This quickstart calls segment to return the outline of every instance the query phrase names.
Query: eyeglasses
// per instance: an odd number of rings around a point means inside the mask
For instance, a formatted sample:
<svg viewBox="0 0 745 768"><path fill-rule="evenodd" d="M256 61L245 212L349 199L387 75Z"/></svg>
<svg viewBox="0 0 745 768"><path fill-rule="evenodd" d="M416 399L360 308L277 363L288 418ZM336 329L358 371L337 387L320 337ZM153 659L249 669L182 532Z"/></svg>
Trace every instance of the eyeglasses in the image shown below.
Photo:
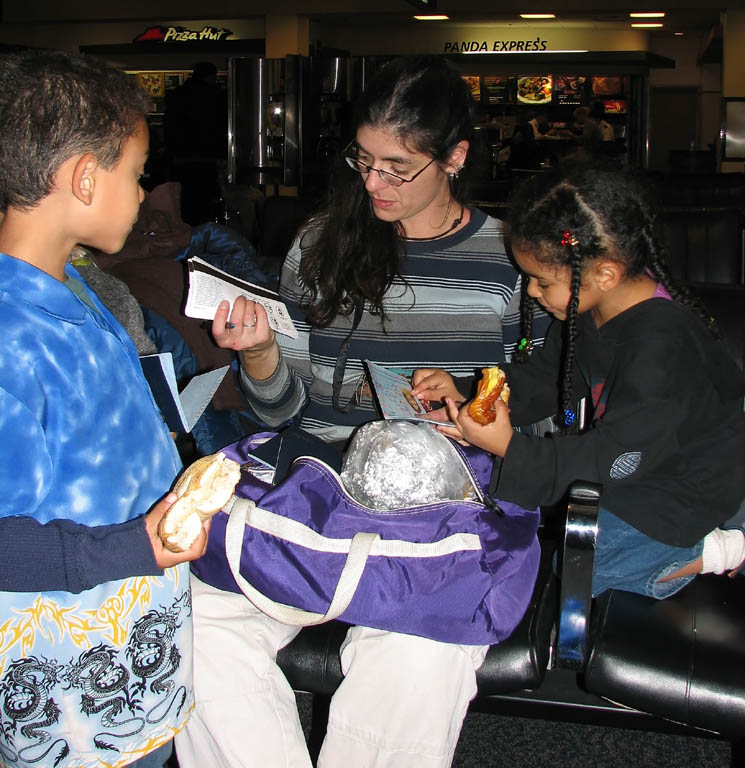
<svg viewBox="0 0 745 768"><path fill-rule="evenodd" d="M422 168L409 178L404 178L390 172L375 168L370 165L364 163L355 157L348 155L343 156L349 166L354 170L362 174L369 173L373 171L377 172L382 181L391 186L398 187L405 183L412 182L430 166L436 160L433 158Z"/></svg>

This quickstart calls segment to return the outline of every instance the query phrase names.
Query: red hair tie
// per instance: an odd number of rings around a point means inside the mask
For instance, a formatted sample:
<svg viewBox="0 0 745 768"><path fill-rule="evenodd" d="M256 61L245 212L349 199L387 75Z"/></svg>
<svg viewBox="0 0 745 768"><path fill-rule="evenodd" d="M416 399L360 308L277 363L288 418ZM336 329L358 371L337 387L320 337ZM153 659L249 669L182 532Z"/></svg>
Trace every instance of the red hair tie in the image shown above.
<svg viewBox="0 0 745 768"><path fill-rule="evenodd" d="M580 243L570 230L566 230L563 234L561 241L561 245L565 247L570 246L575 247Z"/></svg>

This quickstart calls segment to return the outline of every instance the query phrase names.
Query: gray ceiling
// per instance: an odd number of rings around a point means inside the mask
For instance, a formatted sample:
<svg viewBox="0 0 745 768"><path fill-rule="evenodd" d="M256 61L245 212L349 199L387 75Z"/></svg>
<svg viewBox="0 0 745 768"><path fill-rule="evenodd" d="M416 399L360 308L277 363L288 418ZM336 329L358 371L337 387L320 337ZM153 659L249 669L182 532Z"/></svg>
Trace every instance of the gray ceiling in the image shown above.
<svg viewBox="0 0 745 768"><path fill-rule="evenodd" d="M267 14L284 15L306 14L313 21L342 27L399 25L406 24L417 25L411 18L416 11L413 2L405 0L211 0L207 3L203 0L112 0L95 3L85 0L2 0L0 10L3 24L117 21L161 21L196 18L203 19L262 17ZM661 34L670 34L675 31L706 33L719 23L721 4L705 7L704 0L674 0L674 9L652 0L545 0L436 0L436 11L449 15L453 21L472 24L493 23L520 23L519 12L555 11L559 17L554 24L598 23L627 26L629 10L667 10L667 17ZM730 8L745 8L745 0L720 0Z"/></svg>

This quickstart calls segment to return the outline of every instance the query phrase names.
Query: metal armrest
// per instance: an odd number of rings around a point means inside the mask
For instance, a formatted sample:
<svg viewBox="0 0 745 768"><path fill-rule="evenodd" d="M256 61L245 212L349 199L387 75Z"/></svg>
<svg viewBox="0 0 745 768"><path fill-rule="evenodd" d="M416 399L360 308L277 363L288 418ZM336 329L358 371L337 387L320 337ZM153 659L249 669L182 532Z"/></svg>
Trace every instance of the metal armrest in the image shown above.
<svg viewBox="0 0 745 768"><path fill-rule="evenodd" d="M575 480L569 489L563 551L559 565L561 569L560 610L556 654L556 666L564 669L579 670L583 668L587 650L590 610L592 598L592 578L597 529L597 517L602 487L598 484Z"/></svg>

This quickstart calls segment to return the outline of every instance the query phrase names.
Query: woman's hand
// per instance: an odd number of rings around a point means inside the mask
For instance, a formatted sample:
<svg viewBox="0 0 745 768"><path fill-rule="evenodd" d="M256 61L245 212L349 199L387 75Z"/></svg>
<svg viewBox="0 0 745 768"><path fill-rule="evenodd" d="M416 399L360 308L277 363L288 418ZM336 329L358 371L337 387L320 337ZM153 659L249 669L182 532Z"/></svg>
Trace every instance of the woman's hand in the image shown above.
<svg viewBox="0 0 745 768"><path fill-rule="evenodd" d="M412 394L419 399L444 403L447 397L459 403L464 401L464 396L457 390L452 376L444 370L438 369L416 369L412 376Z"/></svg>
<svg viewBox="0 0 745 768"><path fill-rule="evenodd" d="M199 535L192 545L185 552L173 552L166 548L158 533L158 529L160 521L168 509L178 498L175 493L170 492L149 511L145 517L145 523L157 566L163 569L174 566L180 563L197 559L203 555L206 550L211 519L204 522Z"/></svg>
<svg viewBox="0 0 745 768"><path fill-rule="evenodd" d="M257 352L270 347L274 344L275 338L274 332L269 325L265 308L260 304L239 296L235 301L231 312L229 302L225 300L219 303L212 325L212 334L218 347L240 351L249 350Z"/></svg>
<svg viewBox="0 0 745 768"><path fill-rule="evenodd" d="M459 408L452 399L447 398L445 411L455 427L443 425L437 427L442 433L463 443L477 446L497 456L504 457L513 434L513 429L510 421L508 408L501 399L496 402L495 407L496 417L494 421L486 425L482 425L473 420L468 413L468 403Z"/></svg>
<svg viewBox="0 0 745 768"><path fill-rule="evenodd" d="M220 302L212 323L212 336L219 347L241 352L245 369L249 376L256 379L267 379L273 374L278 364L279 354L274 331L270 326L265 308L259 303L249 300L244 297L238 297L235 301L231 312L229 302L225 300Z"/></svg>

